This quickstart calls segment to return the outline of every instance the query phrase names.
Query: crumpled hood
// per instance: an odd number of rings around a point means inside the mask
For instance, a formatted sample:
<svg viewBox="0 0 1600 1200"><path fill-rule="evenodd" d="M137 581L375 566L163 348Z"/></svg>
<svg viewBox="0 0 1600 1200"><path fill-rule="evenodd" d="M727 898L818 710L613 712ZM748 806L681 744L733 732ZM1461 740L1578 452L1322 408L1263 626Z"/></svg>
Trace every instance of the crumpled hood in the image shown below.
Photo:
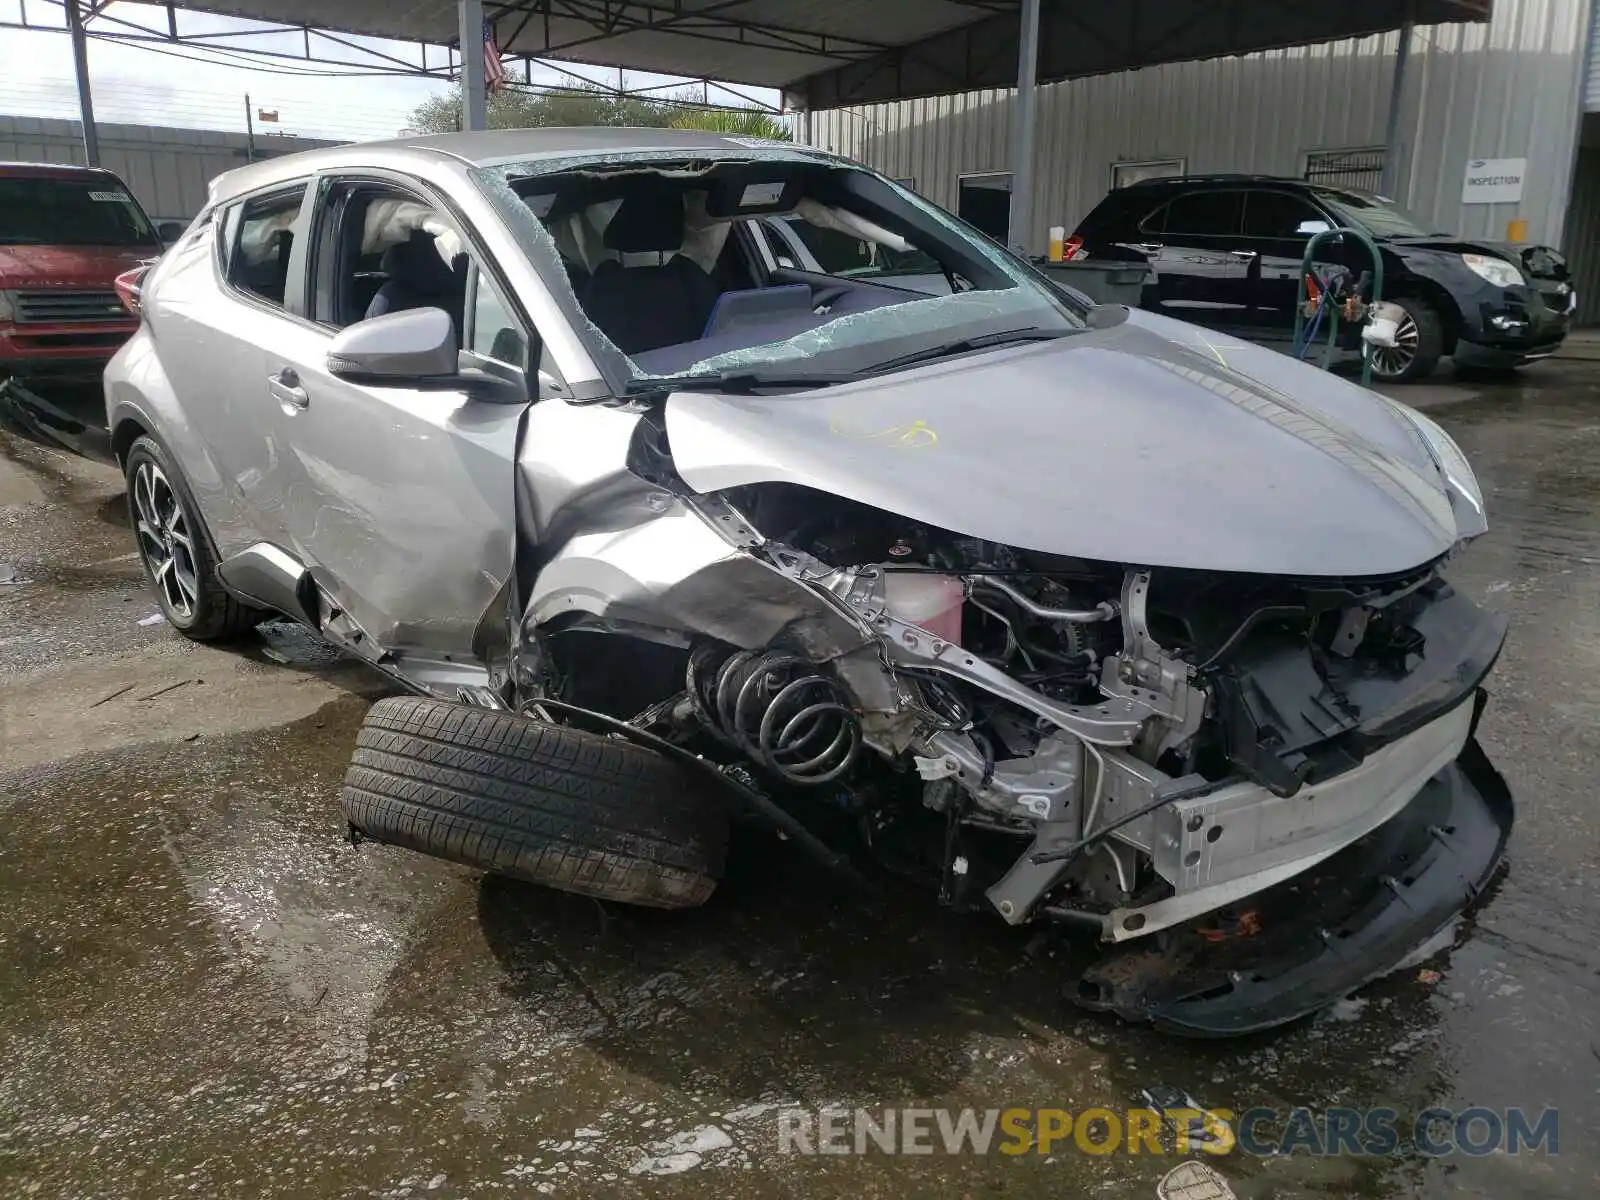
<svg viewBox="0 0 1600 1200"><path fill-rule="evenodd" d="M679 392L667 401L667 429L675 466L688 485L702 492L761 482L801 484L961 534L1035 551L1143 565L1306 576L1367 576L1407 571L1442 555L1458 538L1442 478L1416 433L1384 398L1290 357L1138 310L1117 327L952 359L866 381L816 391L764 397Z"/></svg>

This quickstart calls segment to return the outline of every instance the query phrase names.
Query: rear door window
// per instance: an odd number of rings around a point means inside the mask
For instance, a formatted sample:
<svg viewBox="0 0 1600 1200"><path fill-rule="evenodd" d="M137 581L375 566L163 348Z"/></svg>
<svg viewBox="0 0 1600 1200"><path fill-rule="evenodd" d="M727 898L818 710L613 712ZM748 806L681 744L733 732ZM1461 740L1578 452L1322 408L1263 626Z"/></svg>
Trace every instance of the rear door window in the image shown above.
<svg viewBox="0 0 1600 1200"><path fill-rule="evenodd" d="M230 285L251 297L277 307L284 306L292 251L301 227L300 216L306 185L301 184L242 202L227 276Z"/></svg>

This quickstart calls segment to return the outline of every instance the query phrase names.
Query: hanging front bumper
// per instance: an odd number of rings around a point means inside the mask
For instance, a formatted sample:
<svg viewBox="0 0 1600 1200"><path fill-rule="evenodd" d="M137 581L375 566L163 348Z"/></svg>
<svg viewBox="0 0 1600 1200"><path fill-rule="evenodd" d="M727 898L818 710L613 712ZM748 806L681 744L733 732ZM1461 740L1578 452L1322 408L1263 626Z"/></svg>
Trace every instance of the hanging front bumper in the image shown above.
<svg viewBox="0 0 1600 1200"><path fill-rule="evenodd" d="M1510 789L1470 734L1459 755L1434 774L1403 809L1350 845L1298 875L1151 938L1112 949L1079 980L1076 999L1085 1006L1190 1036L1231 1036L1271 1028L1323 1008L1370 981L1392 971L1475 902L1499 865L1514 821ZM1472 709L1473 727L1484 702L1480 692Z"/></svg>

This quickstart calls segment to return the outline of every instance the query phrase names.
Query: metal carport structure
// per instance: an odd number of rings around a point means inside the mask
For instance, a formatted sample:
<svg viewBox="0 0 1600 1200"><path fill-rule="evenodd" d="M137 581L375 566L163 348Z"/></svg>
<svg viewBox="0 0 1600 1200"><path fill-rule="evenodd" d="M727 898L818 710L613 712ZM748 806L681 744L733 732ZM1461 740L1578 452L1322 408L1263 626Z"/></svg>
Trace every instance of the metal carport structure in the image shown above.
<svg viewBox="0 0 1600 1200"><path fill-rule="evenodd" d="M460 46L466 128L483 125L485 63L475 50L487 18L503 55L715 79L782 90L787 106L805 110L1013 85L1018 88L1010 227L1019 238L1029 229L1035 85L1168 62L1208 58L1379 33L1413 24L1487 20L1492 0L1332 0L1320 4L1277 0L826 0L362 0L185 0L181 5L165 4L172 40L179 40L175 8L416 43ZM64 0L74 38L86 133L92 128L83 25L110 6L109 0ZM1393 89L1398 97L1408 39L1402 39ZM1389 160L1395 157L1392 100Z"/></svg>

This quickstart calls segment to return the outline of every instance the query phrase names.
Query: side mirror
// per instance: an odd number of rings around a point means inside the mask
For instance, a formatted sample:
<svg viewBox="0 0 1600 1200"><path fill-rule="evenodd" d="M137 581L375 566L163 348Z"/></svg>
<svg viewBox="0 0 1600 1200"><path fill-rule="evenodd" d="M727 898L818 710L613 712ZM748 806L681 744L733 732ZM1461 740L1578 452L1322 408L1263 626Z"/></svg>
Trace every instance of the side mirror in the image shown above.
<svg viewBox="0 0 1600 1200"><path fill-rule="evenodd" d="M327 368L332 375L354 382L380 386L463 390L482 402L494 404L526 404L529 394L524 373L518 368L458 349L454 321L439 308L423 308L382 315L352 324L336 335L327 355Z"/></svg>
<svg viewBox="0 0 1600 1200"><path fill-rule="evenodd" d="M796 269L796 263L790 256L780 255L775 258L777 267L784 269Z"/></svg>
<svg viewBox="0 0 1600 1200"><path fill-rule="evenodd" d="M1312 236L1330 231L1332 227L1327 221L1319 219L1310 219L1299 222L1296 233L1300 235Z"/></svg>
<svg viewBox="0 0 1600 1200"><path fill-rule="evenodd" d="M383 315L354 323L336 335L328 351L327 368L334 376L358 382L392 385L449 384L458 374L458 352L454 325L449 315L439 308L422 308Z"/></svg>
<svg viewBox="0 0 1600 1200"><path fill-rule="evenodd" d="M157 232L163 246L171 246L181 239L186 231L186 227L183 223L175 221L164 221L157 224Z"/></svg>

